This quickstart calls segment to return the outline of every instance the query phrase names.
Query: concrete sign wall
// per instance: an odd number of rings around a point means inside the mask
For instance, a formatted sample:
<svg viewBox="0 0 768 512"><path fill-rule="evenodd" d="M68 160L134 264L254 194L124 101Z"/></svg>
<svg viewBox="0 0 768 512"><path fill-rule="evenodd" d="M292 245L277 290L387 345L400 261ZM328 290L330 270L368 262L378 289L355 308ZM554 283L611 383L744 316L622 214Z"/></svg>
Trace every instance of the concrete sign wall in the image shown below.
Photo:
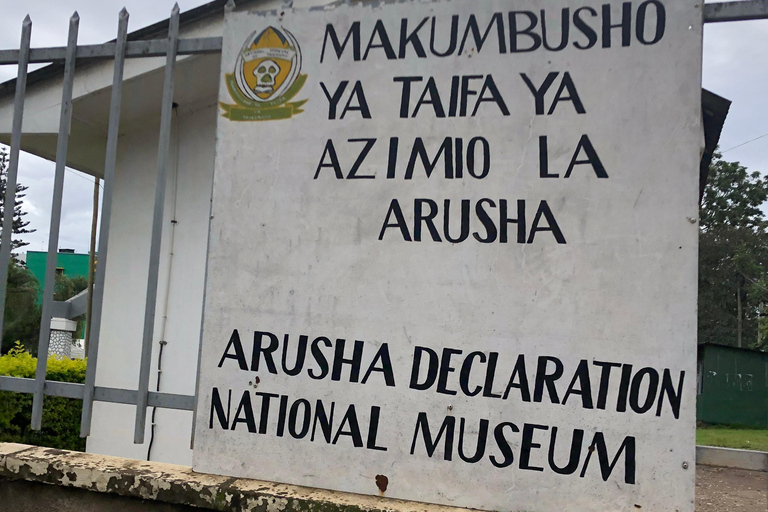
<svg viewBox="0 0 768 512"><path fill-rule="evenodd" d="M195 470L353 492L493 510L522 511L693 510L698 161L701 145L701 1L655 0L602 3L593 1L445 0L366 3L269 12L233 12L226 18L194 462Z"/></svg>

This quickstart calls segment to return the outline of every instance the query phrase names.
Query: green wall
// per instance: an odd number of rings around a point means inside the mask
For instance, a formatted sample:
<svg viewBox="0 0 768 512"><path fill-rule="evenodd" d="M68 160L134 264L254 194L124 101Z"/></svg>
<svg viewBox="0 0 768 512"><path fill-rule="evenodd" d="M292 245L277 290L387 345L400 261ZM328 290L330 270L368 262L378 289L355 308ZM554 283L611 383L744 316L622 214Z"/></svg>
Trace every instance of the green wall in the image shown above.
<svg viewBox="0 0 768 512"><path fill-rule="evenodd" d="M57 268L64 268L63 273L67 276L71 278L78 276L88 277L89 254L65 253L58 253L57 264ZM27 251L26 264L28 269L33 273L40 283L40 288L38 294L38 303L42 302L43 291L45 284L45 276L47 252L37 251Z"/></svg>
<svg viewBox="0 0 768 512"><path fill-rule="evenodd" d="M768 428L768 353L717 345L704 344L699 346L698 359L698 374L697 420L711 424L726 424L741 425L760 428Z"/></svg>

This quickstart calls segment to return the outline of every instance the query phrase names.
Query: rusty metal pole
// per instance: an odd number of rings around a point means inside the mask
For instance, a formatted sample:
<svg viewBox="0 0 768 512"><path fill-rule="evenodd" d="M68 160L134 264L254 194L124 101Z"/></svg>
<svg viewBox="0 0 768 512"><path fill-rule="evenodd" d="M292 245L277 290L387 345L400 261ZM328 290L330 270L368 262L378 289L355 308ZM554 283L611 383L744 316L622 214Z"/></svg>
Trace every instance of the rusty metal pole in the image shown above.
<svg viewBox="0 0 768 512"><path fill-rule="evenodd" d="M95 177L93 196L93 207L90 244L88 282L88 292L86 310L86 328L84 346L84 354L87 357L91 331L91 319L93 303L93 292L95 276L96 256L96 238L98 219L98 215L100 179Z"/></svg>

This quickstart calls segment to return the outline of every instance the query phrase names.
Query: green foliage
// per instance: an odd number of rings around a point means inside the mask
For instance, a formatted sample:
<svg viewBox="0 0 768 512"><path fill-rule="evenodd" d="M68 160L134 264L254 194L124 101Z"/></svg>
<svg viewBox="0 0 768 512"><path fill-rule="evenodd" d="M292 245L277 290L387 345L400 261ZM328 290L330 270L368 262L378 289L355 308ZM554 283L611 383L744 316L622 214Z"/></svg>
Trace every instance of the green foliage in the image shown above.
<svg viewBox="0 0 768 512"><path fill-rule="evenodd" d="M39 283L30 270L11 261L8 271L8 278L7 297L4 315L5 332L2 341L2 347L0 353L4 353L10 349L15 341L20 341L31 353L36 353L41 316L41 309L37 302Z"/></svg>
<svg viewBox="0 0 768 512"><path fill-rule="evenodd" d="M46 397L43 409L42 430L38 432L30 429L32 401L32 395L8 392L0 392L0 442L11 442L79 451L85 451L85 439L79 438L81 408L82 400L55 397ZM27 352L19 342L8 353L0 358L0 375L29 378L34 378L37 359ZM52 356L48 360L47 379L57 381L83 383L85 379L86 360L74 360Z"/></svg>
<svg viewBox="0 0 768 512"><path fill-rule="evenodd" d="M755 172L751 173L737 162L723 161L720 154L715 154L700 211L699 292L698 327L700 341L736 346L740 338L744 347L765 348L768 338L761 333L768 325L762 326L760 303L768 304L768 222L761 208L768 197L768 179Z"/></svg>
<svg viewBox="0 0 768 512"><path fill-rule="evenodd" d="M40 285L31 271L17 263L11 262L9 266L8 283L8 293L5 312L5 331L2 341L2 347L0 353L5 353L13 346L14 341L20 341L27 351L34 355L37 350L41 317L41 307L38 303L38 293ZM82 276L76 276L72 278L62 274L57 274L55 279L54 300L64 302L87 288L88 284L87 278ZM82 331L83 317L78 318L78 332Z"/></svg>
<svg viewBox="0 0 768 512"><path fill-rule="evenodd" d="M81 276L76 276L71 278L62 273L55 276L54 296L54 300L59 301L65 301L73 297L88 287L88 281L87 277Z"/></svg>
<svg viewBox="0 0 768 512"><path fill-rule="evenodd" d="M702 202L700 222L703 232L729 227L757 232L765 232L766 224L765 216L761 207L768 198L768 177L761 177L759 172L748 173L748 169L737 162L728 162L722 159L720 153L715 153L710 169L709 177Z"/></svg>
<svg viewBox="0 0 768 512"><path fill-rule="evenodd" d="M17 183L15 198L15 203L13 206L14 214L12 228L12 234L16 235L32 233L36 230L26 229L29 223L22 218L28 214L22 210L23 199L25 196L24 191L28 188ZM5 199L7 179L7 170L9 161L7 150L0 148L0 220L3 216L5 207L4 203ZM19 239L11 239L11 245L12 255L15 258L14 250L30 244Z"/></svg>

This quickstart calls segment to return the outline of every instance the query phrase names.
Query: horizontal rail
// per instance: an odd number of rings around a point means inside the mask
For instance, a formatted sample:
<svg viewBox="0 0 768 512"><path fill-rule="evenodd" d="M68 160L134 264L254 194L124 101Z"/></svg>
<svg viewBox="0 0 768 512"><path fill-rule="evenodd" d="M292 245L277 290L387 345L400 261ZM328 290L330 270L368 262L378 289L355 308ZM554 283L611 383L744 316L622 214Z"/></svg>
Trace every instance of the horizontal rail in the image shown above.
<svg viewBox="0 0 768 512"><path fill-rule="evenodd" d="M704 23L710 23L768 19L768 0L744 0L744 1L712 3L704 5Z"/></svg>
<svg viewBox="0 0 768 512"><path fill-rule="evenodd" d="M768 0L745 0L741 1L705 4L703 17L704 23L710 23L768 19ZM220 53L222 48L222 37L204 37L196 38L179 39L177 54L182 55L216 53ZM158 57L167 55L168 43L167 39L129 41L126 45L126 58L151 57ZM114 40L106 43L94 45L78 45L76 59L101 59L114 58L116 44ZM64 60L66 53L66 47L30 48L29 63L44 63ZM20 50L0 50L0 65L18 63Z"/></svg>
<svg viewBox="0 0 768 512"><path fill-rule="evenodd" d="M148 396L148 406L168 409L193 411L195 401L194 396L155 392L149 391ZM136 405L138 391L96 386L94 390L94 400L103 402ZM84 384L45 380L44 395L78 399L83 399ZM0 376L0 391L8 391L22 393L34 393L35 379L4 376Z"/></svg>
<svg viewBox="0 0 768 512"><path fill-rule="evenodd" d="M44 395L70 398L82 398L82 384L45 380ZM8 391L20 393L34 393L35 379L0 376L0 391Z"/></svg>
<svg viewBox="0 0 768 512"><path fill-rule="evenodd" d="M70 319L70 320L85 314L87 302L87 289L65 301L53 301L51 305L52 317Z"/></svg>
<svg viewBox="0 0 768 512"><path fill-rule="evenodd" d="M222 37L197 38L179 39L177 55L220 53L222 46ZM151 57L160 57L166 55L168 47L168 39L160 39L158 40L130 41L126 43L126 58ZM116 42L113 41L96 45L83 45L77 47L76 59L111 59L115 57ZM66 47L50 47L48 48L36 48L30 49L29 63L44 63L64 60L66 52ZM19 57L19 50L0 50L0 64L17 64Z"/></svg>
<svg viewBox="0 0 768 512"><path fill-rule="evenodd" d="M194 396L188 395L182 395L149 391L147 403L149 407L156 407L168 409L182 410L186 410L190 411L194 409ZM126 390L122 389L101 387L97 386L94 390L94 400L113 403L119 403L131 405L135 405L137 401L138 392L134 390Z"/></svg>

